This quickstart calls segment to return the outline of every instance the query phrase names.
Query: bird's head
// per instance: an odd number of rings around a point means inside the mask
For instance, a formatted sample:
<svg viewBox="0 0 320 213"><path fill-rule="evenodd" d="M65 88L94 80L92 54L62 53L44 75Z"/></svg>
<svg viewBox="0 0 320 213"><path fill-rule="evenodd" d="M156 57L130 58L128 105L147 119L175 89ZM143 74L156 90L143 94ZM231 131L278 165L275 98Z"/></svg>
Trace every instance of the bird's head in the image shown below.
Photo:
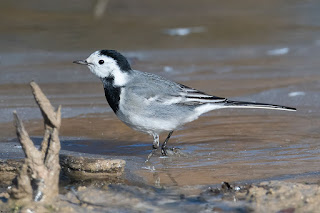
<svg viewBox="0 0 320 213"><path fill-rule="evenodd" d="M100 50L91 54L87 59L74 61L74 63L80 64L83 65L87 65L91 72L97 76L101 79L108 78L113 78L114 80L114 84L118 86L122 86L126 83L127 79L127 76L131 70L130 64L124 56L118 52L114 50Z"/></svg>

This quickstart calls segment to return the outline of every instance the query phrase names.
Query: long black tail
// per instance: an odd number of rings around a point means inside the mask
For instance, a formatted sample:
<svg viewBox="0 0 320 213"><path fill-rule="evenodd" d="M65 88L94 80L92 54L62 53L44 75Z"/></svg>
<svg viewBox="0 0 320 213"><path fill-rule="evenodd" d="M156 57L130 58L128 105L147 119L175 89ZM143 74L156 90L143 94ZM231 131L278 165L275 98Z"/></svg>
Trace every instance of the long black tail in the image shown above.
<svg viewBox="0 0 320 213"><path fill-rule="evenodd" d="M235 108L259 108L268 109L281 110L292 111L296 111L296 108L289 107L277 105L268 104L262 103L244 102L240 101L235 101L227 100L225 101L225 105L226 107Z"/></svg>

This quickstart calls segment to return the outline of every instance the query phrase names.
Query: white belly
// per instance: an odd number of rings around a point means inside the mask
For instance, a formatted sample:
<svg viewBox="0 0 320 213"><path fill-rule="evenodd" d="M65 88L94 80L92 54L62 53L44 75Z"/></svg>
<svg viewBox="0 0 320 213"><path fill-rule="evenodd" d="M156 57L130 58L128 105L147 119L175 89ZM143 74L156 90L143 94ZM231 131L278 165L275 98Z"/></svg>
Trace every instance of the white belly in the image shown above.
<svg viewBox="0 0 320 213"><path fill-rule="evenodd" d="M140 114L128 116L129 115L125 112L122 111L117 114L118 118L132 128L138 131L144 132L150 134L155 133L159 134L162 132L167 131L171 131L175 129L179 126L179 122L175 120L166 120L159 118L152 118L143 116Z"/></svg>

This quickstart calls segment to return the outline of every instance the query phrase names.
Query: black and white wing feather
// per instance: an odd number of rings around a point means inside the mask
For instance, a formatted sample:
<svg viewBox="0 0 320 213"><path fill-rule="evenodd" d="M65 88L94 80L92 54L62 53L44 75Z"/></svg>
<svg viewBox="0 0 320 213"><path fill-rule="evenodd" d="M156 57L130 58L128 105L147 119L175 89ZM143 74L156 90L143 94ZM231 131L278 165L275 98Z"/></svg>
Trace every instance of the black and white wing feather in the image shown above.
<svg viewBox="0 0 320 213"><path fill-rule="evenodd" d="M202 105L207 104L215 105L216 108L260 108L282 110L294 111L297 109L278 105L274 105L262 103L245 102L228 100L228 99L220 97L210 95L200 91L178 83L170 81L164 78L150 73L146 73L138 71L135 71L137 75L136 77L127 88L133 94L135 94L144 100L149 104L155 102L160 105L181 105L197 107Z"/></svg>
<svg viewBox="0 0 320 213"><path fill-rule="evenodd" d="M135 94L146 101L146 103L150 104L157 101L157 104L168 105L172 105L176 104L181 105L195 106L204 104L209 103L218 103L222 104L226 99L224 98L213 96L200 91L178 83L170 81L164 78L150 73L141 72L134 70L135 76L126 87L129 93Z"/></svg>
<svg viewBox="0 0 320 213"><path fill-rule="evenodd" d="M179 85L181 89L180 96L183 97L181 103L189 105L199 105L209 103L222 103L226 101L228 99L224 98L210 95L200 91L186 86L181 84L179 84Z"/></svg>

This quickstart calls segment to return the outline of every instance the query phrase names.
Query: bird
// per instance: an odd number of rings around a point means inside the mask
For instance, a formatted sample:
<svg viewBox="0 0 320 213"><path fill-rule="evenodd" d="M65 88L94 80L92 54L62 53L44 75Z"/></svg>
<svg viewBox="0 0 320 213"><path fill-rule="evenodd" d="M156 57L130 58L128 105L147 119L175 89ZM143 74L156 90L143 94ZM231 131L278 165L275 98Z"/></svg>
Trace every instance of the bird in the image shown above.
<svg viewBox="0 0 320 213"><path fill-rule="evenodd" d="M161 147L161 154L165 157L168 153L167 144L174 130L186 124L199 118L199 116L210 111L225 108L258 108L279 110L296 111L296 108L270 104L230 100L226 98L211 95L201 91L173 81L152 73L144 72L132 69L126 57L117 51L105 49L93 52L87 59L74 61L74 63L87 66L91 72L97 76L102 82L104 89L106 99L113 111L120 120L133 129L153 136L152 150L146 160L147 162L160 146L159 135L164 132L169 132Z"/></svg>

